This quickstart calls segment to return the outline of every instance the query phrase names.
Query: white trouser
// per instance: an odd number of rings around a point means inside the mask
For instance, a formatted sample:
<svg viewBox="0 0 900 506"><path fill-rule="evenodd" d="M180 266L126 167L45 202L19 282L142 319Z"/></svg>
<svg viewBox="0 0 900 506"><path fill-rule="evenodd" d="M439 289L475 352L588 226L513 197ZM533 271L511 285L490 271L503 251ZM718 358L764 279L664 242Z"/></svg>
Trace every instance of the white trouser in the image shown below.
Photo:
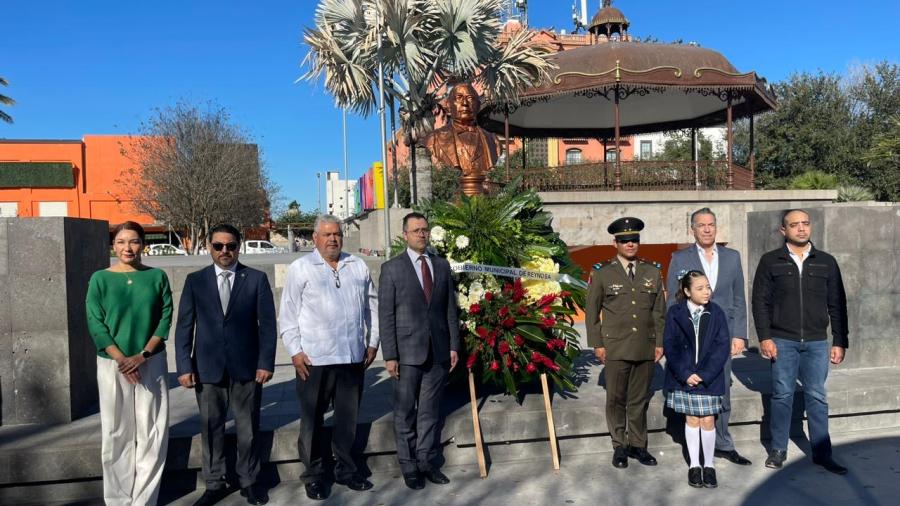
<svg viewBox="0 0 900 506"><path fill-rule="evenodd" d="M106 505L156 505L168 446L168 421L169 417L166 354L164 350L148 360L138 368L141 378L138 384L132 386L118 370L115 360L97 357L97 374L102 432L101 458L103 472L104 498Z"/></svg>

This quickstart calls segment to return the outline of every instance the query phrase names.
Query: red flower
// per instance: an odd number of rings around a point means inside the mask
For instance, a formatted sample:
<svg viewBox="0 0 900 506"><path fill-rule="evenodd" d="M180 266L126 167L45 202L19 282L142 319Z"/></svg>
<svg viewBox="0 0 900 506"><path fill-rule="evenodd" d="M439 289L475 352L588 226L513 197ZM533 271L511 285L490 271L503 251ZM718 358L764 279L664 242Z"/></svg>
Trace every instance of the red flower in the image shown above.
<svg viewBox="0 0 900 506"><path fill-rule="evenodd" d="M504 318L509 315L509 307L507 306L502 306L498 312L498 315L502 318Z"/></svg>
<svg viewBox="0 0 900 506"><path fill-rule="evenodd" d="M545 295L540 299L536 305L539 307L542 307L548 305L554 301L558 295L554 294L548 294L546 295Z"/></svg>
<svg viewBox="0 0 900 506"><path fill-rule="evenodd" d="M526 372L530 374L534 373L537 371L537 367L532 363L528 363L526 366Z"/></svg>
<svg viewBox="0 0 900 506"><path fill-rule="evenodd" d="M523 305L521 305L517 307L516 312L520 315L526 315L528 311L527 308Z"/></svg>
<svg viewBox="0 0 900 506"><path fill-rule="evenodd" d="M491 362L490 367L491 371L493 371L495 372L500 370L500 364L495 360Z"/></svg>
<svg viewBox="0 0 900 506"><path fill-rule="evenodd" d="M501 341L498 348L501 354L508 354L510 351L510 347L507 341L503 340L505 341Z"/></svg>
<svg viewBox="0 0 900 506"><path fill-rule="evenodd" d="M487 341L486 341L489 347L493 348L496 342L496 337L492 335L487 338Z"/></svg>
<svg viewBox="0 0 900 506"><path fill-rule="evenodd" d="M546 318L542 318L541 321L541 326L546 329L552 328L556 323L556 319L552 317L548 317Z"/></svg>
<svg viewBox="0 0 900 506"><path fill-rule="evenodd" d="M515 319L511 317L507 317L506 319L501 322L503 326L504 327L508 329L512 328L514 327L516 323Z"/></svg>
<svg viewBox="0 0 900 506"><path fill-rule="evenodd" d="M546 347L549 351L553 351L556 344L554 339L553 339L546 341Z"/></svg>
<svg viewBox="0 0 900 506"><path fill-rule="evenodd" d="M467 359L467 363L466 365L468 369L472 369L475 364L477 356L473 354L474 355L470 355Z"/></svg>
<svg viewBox="0 0 900 506"><path fill-rule="evenodd" d="M509 294L513 289L513 285L509 283L505 283L503 287L503 291L505 294Z"/></svg>
<svg viewBox="0 0 900 506"><path fill-rule="evenodd" d="M514 334L514 340L517 346L523 346L524 342L524 340L521 335L516 334L515 336Z"/></svg>
<svg viewBox="0 0 900 506"><path fill-rule="evenodd" d="M519 364L514 362L512 365L513 370L514 372L518 372L519 368L520 368Z"/></svg>
<svg viewBox="0 0 900 506"><path fill-rule="evenodd" d="M505 358L506 365L508 368L513 366L513 360L511 355L506 355Z"/></svg>
<svg viewBox="0 0 900 506"><path fill-rule="evenodd" d="M566 291L564 290L560 292L559 296L562 298L566 298L572 295L573 294L569 291Z"/></svg>
<svg viewBox="0 0 900 506"><path fill-rule="evenodd" d="M551 306L547 305L549 306L544 306L542 309L542 313L545 314L549 314L553 311Z"/></svg>
<svg viewBox="0 0 900 506"><path fill-rule="evenodd" d="M479 304L475 303L476 304L472 304L469 308L469 313L474 314L479 314L481 310L481 306Z"/></svg>
<svg viewBox="0 0 900 506"><path fill-rule="evenodd" d="M531 357L533 362L537 363L542 361L545 357L540 353L536 351L533 351Z"/></svg>
<svg viewBox="0 0 900 506"><path fill-rule="evenodd" d="M488 291L489 292L485 292L484 297L485 300L490 302L491 301L492 301L494 297L493 293Z"/></svg>
<svg viewBox="0 0 900 506"><path fill-rule="evenodd" d="M483 327L477 327L476 330L476 334L482 339L486 339L488 336L488 330Z"/></svg>

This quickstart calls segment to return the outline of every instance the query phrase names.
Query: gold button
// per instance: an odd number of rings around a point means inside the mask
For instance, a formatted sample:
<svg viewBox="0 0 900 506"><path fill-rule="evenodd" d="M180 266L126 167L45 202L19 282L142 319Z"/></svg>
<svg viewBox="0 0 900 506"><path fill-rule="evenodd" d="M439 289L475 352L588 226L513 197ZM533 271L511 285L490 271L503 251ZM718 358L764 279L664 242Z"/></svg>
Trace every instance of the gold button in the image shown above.
<svg viewBox="0 0 900 506"><path fill-rule="evenodd" d="M637 317L637 315L635 314L633 314L633 318L636 319Z"/></svg>
<svg viewBox="0 0 900 506"><path fill-rule="evenodd" d="M633 305L636 304L636 301L632 300L631 302Z"/></svg>
<svg viewBox="0 0 900 506"><path fill-rule="evenodd" d="M634 288L632 288L632 292L636 291L636 289Z"/></svg>
<svg viewBox="0 0 900 506"><path fill-rule="evenodd" d="M633 327L632 330L634 332L638 331L637 330L637 328Z"/></svg>

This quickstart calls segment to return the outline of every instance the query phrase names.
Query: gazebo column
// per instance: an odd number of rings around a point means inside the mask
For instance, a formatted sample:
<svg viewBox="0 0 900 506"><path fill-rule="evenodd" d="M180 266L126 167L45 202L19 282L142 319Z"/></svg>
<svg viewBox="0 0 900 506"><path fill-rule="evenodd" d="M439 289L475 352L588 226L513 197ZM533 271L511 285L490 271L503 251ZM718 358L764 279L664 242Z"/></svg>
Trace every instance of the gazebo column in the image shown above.
<svg viewBox="0 0 900 506"><path fill-rule="evenodd" d="M749 118L749 164L751 176L750 185L751 190L755 189L755 156L754 133L754 117L752 113Z"/></svg>
<svg viewBox="0 0 900 506"><path fill-rule="evenodd" d="M698 141L698 131L696 127L692 127L691 130L691 147L692 145L691 154L693 165L695 187L699 190L700 184L699 164Z"/></svg>
<svg viewBox="0 0 900 506"><path fill-rule="evenodd" d="M608 139L604 138L601 139L602 145L603 169L603 173L604 177L603 179L604 185L605 190L608 186L608 162L606 153L607 147Z"/></svg>
<svg viewBox="0 0 900 506"><path fill-rule="evenodd" d="M619 94L619 86L617 82L614 91L615 96L614 101L615 106L614 123L615 149L616 158L615 161L615 181L614 190L618 191L622 189L620 154L619 148L620 144L620 117Z"/></svg>
<svg viewBox="0 0 900 506"><path fill-rule="evenodd" d="M727 127L727 154L726 158L727 162L727 166L726 189L733 189L733 183L734 175L732 161L733 163L733 121L732 98L730 91L729 93L727 103L726 117Z"/></svg>
<svg viewBox="0 0 900 506"><path fill-rule="evenodd" d="M505 160L506 182L509 182L510 178L510 149L509 126L509 109L507 105L504 109L504 128Z"/></svg>

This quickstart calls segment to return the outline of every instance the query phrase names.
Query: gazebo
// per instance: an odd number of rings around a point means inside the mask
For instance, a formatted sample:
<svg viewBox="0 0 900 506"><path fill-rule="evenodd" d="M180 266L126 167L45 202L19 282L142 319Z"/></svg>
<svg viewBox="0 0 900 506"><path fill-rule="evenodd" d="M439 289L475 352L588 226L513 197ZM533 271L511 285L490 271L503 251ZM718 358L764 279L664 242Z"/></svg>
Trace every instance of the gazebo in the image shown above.
<svg viewBox="0 0 900 506"><path fill-rule="evenodd" d="M755 166L753 154L753 115L776 108L775 98L764 80L754 72L740 73L721 53L692 44L662 44L631 41L627 34L629 22L619 10L604 2L604 7L594 17L590 29L591 45L563 51L550 56L556 67L547 80L522 92L517 103L485 102L479 114L480 125L507 138L591 138L614 142L616 153L613 174L609 174L607 161L542 171L566 189L686 189L690 187L713 189L752 189ZM691 129L695 145L697 128L726 125L726 160L701 162L696 159L682 162L636 161L623 162L618 152L622 137L644 133ZM750 170L733 163L733 120L750 117Z"/></svg>

